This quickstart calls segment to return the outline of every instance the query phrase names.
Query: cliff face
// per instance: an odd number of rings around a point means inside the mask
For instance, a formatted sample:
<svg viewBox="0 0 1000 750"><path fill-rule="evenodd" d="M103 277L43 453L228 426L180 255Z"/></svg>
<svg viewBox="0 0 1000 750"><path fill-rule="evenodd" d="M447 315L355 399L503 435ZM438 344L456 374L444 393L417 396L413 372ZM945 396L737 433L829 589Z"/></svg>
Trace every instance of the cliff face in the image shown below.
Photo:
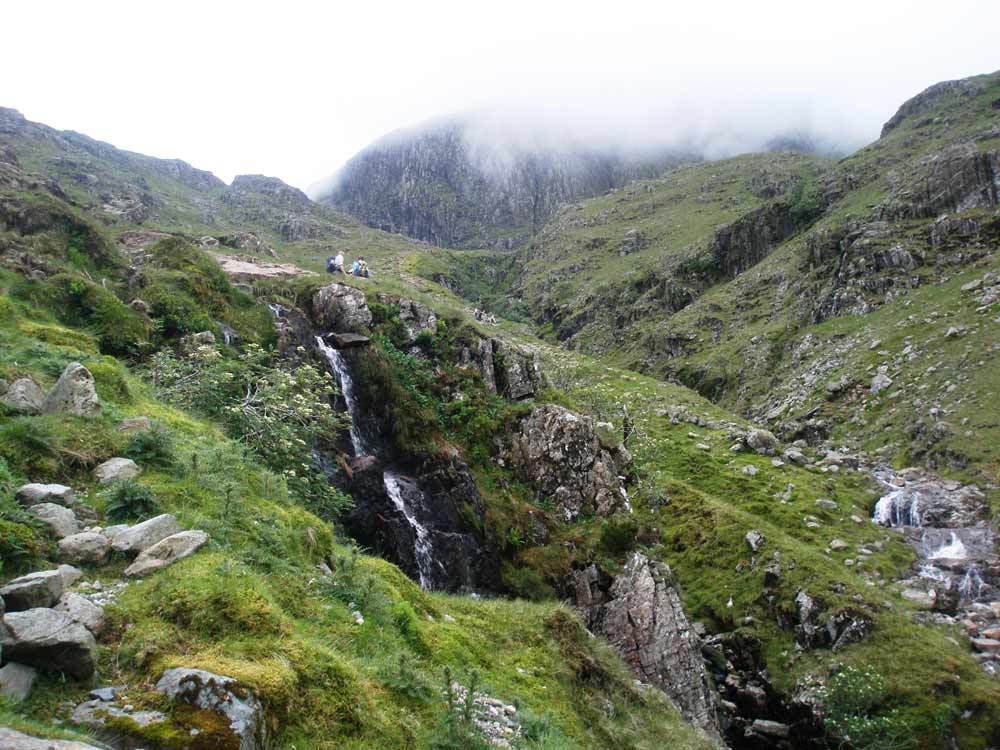
<svg viewBox="0 0 1000 750"><path fill-rule="evenodd" d="M490 247L505 249L525 243L562 203L600 194L638 178L655 176L684 159L675 152L636 158L593 150L571 150L516 146L510 148L480 142L465 123L453 122L431 128L391 136L366 148L343 167L331 189L319 197L320 202L336 206L373 227L407 235L439 245L455 247Z"/></svg>

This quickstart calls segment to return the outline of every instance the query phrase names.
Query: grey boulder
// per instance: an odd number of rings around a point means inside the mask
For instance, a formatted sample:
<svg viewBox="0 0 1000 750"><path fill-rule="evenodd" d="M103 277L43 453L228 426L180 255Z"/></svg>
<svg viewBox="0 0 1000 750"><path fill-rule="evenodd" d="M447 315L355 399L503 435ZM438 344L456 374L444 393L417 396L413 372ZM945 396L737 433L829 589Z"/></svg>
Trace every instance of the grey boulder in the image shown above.
<svg viewBox="0 0 1000 750"><path fill-rule="evenodd" d="M46 396L42 405L42 411L46 413L65 412L85 416L97 415L101 410L101 403L97 393L94 378L88 369L79 363L73 362L68 365L54 386Z"/></svg>
<svg viewBox="0 0 1000 750"><path fill-rule="evenodd" d="M4 750L101 750L94 745L76 741L68 740L40 739L6 727L0 727L0 747Z"/></svg>
<svg viewBox="0 0 1000 750"><path fill-rule="evenodd" d="M59 484L51 484L31 483L19 487L15 493L15 498L20 505L28 507L42 503L53 503L69 507L75 504L76 497L73 489L67 486Z"/></svg>
<svg viewBox="0 0 1000 750"><path fill-rule="evenodd" d="M94 531L86 531L63 537L58 544L60 560L77 564L103 564L107 559L110 549L110 542L102 533Z"/></svg>
<svg viewBox="0 0 1000 750"><path fill-rule="evenodd" d="M143 551L124 572L125 577L140 578L166 567L193 554L209 541L209 536L206 532L198 530L188 530L169 536Z"/></svg>
<svg viewBox="0 0 1000 750"><path fill-rule="evenodd" d="M141 469L135 462L130 459L121 457L114 457L97 466L94 470L94 475L100 484L105 485L115 482L124 481L135 478L141 473Z"/></svg>
<svg viewBox="0 0 1000 750"><path fill-rule="evenodd" d="M65 592L60 598L54 609L59 612L65 613L74 621L84 625L93 635L99 635L105 625L105 617L104 610L82 595L74 592Z"/></svg>
<svg viewBox="0 0 1000 750"><path fill-rule="evenodd" d="M0 397L0 401L10 409L20 414L35 415L41 412L44 399L44 394L40 387L30 378L24 377L16 380L8 386L5 392Z"/></svg>
<svg viewBox="0 0 1000 750"><path fill-rule="evenodd" d="M45 525L50 534L59 539L75 534L79 531L79 526L75 515L72 510L64 506L53 503L40 503L30 507L29 512Z"/></svg>
<svg viewBox="0 0 1000 750"><path fill-rule="evenodd" d="M10 581L0 589L0 594L5 604L8 613L42 607L50 607L57 601L62 594L64 588L62 575L59 570L35 571Z"/></svg>
<svg viewBox="0 0 1000 750"><path fill-rule="evenodd" d="M12 702L20 702L28 698L34 685L38 673L33 667L9 661L0 671L0 695Z"/></svg>
<svg viewBox="0 0 1000 750"><path fill-rule="evenodd" d="M97 659L97 646L94 637L86 627L74 621L68 614L47 608L35 608L29 610L7 613L3 620L5 627L0 632L0 644L3 650L4 658L37 667L50 672L63 673L77 680L87 679L93 675Z"/></svg>
<svg viewBox="0 0 1000 750"><path fill-rule="evenodd" d="M169 536L179 533L182 529L176 518L170 514L161 514L118 532L111 540L111 546L114 551L128 555L135 556Z"/></svg>

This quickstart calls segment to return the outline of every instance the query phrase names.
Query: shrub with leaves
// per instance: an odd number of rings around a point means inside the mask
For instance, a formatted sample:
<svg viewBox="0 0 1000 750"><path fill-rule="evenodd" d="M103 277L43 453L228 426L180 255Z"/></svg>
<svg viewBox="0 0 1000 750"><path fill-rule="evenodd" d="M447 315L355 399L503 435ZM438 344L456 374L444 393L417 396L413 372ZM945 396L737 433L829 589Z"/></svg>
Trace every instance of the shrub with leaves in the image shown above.
<svg viewBox="0 0 1000 750"><path fill-rule="evenodd" d="M236 358L225 358L215 347L203 346L180 358L170 351L162 351L151 357L146 373L160 396L176 404L221 421L231 435L239 439L271 469L285 476L291 494L319 515L330 519L345 508L350 499L330 485L313 458L312 451L318 439L331 436L344 425L343 418L331 408L329 396L334 390L333 376L307 362L292 363L276 358L259 346L250 343Z"/></svg>
<svg viewBox="0 0 1000 750"><path fill-rule="evenodd" d="M153 423L149 429L139 430L132 435L123 452L124 456L134 460L143 466L153 466L163 468L169 468L176 463L176 442L172 433L160 423Z"/></svg>
<svg viewBox="0 0 1000 750"><path fill-rule="evenodd" d="M105 515L112 520L120 522L142 519L157 515L162 509L151 488L131 480L114 483L110 489L104 491L105 503Z"/></svg>
<svg viewBox="0 0 1000 750"><path fill-rule="evenodd" d="M913 734L896 708L884 707L887 691L884 679L871 667L842 666L830 676L825 685L818 688L816 694L824 709L824 721L830 732L857 750L898 750L914 746Z"/></svg>

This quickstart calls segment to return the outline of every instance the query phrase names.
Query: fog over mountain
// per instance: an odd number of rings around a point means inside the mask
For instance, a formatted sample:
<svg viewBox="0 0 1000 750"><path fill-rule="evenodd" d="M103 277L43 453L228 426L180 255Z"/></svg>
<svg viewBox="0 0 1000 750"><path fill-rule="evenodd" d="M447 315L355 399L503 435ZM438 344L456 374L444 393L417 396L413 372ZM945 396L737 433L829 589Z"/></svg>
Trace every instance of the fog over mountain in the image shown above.
<svg viewBox="0 0 1000 750"><path fill-rule="evenodd" d="M1000 9L993 1L959 0L946 8L898 0L883 3L843 2L836 11L783 1L759 5L728 2L679 7L635 2L511 3L490 11L451 1L406 5L384 1L323 7L291 0L277 13L267 6L179 1L155 17L156 34L149 34L149 21L126 2L106 2L97 7L55 2L19 3L7 9L5 38L0 57L5 70L21 70L30 59L31 76L6 76L0 86L0 103L59 129L71 128L135 152L187 160L230 181L236 174L263 173L303 188L332 173L373 140L400 128L458 112L497 112L506 138L511 124L561 143L569 139L631 147L692 141L711 154L743 150L775 134L805 131L841 147L872 140L898 103L931 82L996 69L995 35ZM67 63L61 51L80 48L82 28L87 51ZM179 39L193 46L193 53L181 52Z"/></svg>

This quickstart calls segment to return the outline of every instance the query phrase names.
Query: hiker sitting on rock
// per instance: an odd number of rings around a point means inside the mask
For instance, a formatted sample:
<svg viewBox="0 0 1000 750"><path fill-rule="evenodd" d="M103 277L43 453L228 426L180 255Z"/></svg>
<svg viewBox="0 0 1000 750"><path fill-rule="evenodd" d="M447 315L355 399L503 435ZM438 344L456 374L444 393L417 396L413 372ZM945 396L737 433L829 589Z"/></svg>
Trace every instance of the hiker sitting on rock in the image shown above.
<svg viewBox="0 0 1000 750"><path fill-rule="evenodd" d="M359 256L353 264L351 274L356 277L361 277L368 278L370 274L367 264L363 256Z"/></svg>
<svg viewBox="0 0 1000 750"><path fill-rule="evenodd" d="M344 273L344 264L345 260L342 251L338 251L337 256L327 259L327 273Z"/></svg>

